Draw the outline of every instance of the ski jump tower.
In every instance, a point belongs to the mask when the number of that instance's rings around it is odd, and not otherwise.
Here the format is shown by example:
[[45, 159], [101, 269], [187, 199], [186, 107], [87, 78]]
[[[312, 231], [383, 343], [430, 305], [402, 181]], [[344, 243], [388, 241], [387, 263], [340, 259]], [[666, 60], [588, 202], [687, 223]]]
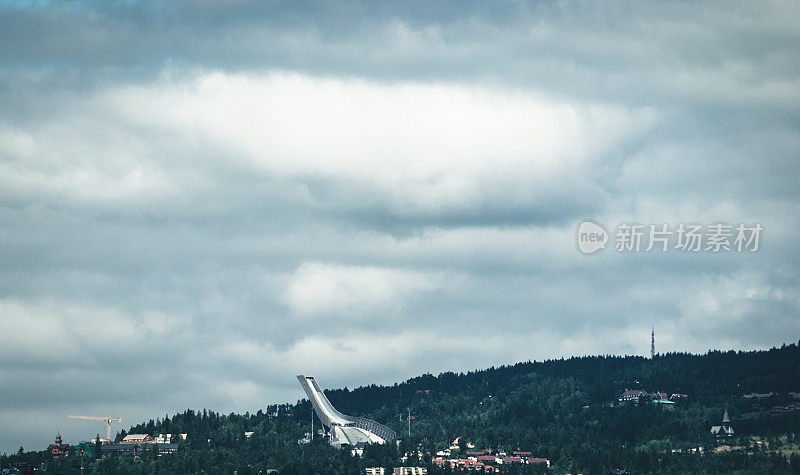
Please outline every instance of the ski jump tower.
[[353, 446], [360, 442], [383, 444], [394, 441], [397, 434], [391, 429], [374, 421], [359, 417], [348, 416], [341, 413], [334, 408], [317, 383], [313, 376], [298, 375], [297, 377], [301, 385], [312, 404], [317, 415], [324, 425], [330, 432], [330, 444], [336, 446], [349, 445]]

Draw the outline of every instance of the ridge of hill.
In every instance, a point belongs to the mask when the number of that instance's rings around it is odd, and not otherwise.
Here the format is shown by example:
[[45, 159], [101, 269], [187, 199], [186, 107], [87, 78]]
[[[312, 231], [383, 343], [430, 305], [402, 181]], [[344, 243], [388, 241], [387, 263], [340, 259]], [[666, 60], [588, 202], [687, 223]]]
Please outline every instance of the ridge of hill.
[[[523, 450], [550, 461], [550, 469], [542, 464], [514, 467], [516, 473], [565, 473], [571, 471], [600, 474], [622, 469], [637, 473], [698, 472], [743, 473], [768, 466], [778, 472], [800, 470], [800, 411], [792, 393], [800, 393], [800, 345], [795, 343], [768, 350], [740, 351], [710, 351], [705, 354], [670, 353], [648, 358], [636, 356], [584, 356], [538, 362], [531, 361], [463, 373], [425, 374], [394, 385], [326, 390], [329, 400], [343, 413], [367, 417], [392, 427], [402, 439], [397, 446], [370, 446], [361, 458], [330, 447], [319, 437], [310, 444], [298, 444], [310, 427], [311, 402], [304, 398], [293, 404], [270, 405], [253, 413], [223, 415], [209, 410], [190, 411], [138, 424], [116, 435], [119, 441], [126, 433], [188, 433], [176, 454], [143, 457], [137, 462], [122, 457], [99, 460], [94, 467], [98, 473], [126, 472], [147, 465], [147, 471], [232, 473], [254, 473], [275, 467], [283, 473], [356, 473], [369, 466], [396, 467], [405, 452], [414, 453], [404, 463], [429, 467], [429, 473], [439, 473], [436, 452], [447, 450], [454, 438], [482, 450]], [[674, 398], [675, 404], [621, 403], [617, 397], [625, 389], [642, 389], [650, 393], [683, 394]], [[727, 408], [737, 436], [721, 441], [709, 433], [710, 426], [719, 424]], [[70, 473], [69, 460], [49, 460], [63, 472]], [[467, 447], [452, 450], [450, 457], [462, 456]], [[409, 410], [414, 417], [409, 436], [407, 415]], [[0, 458], [3, 468], [14, 456]], [[755, 392], [759, 397], [742, 397]]]

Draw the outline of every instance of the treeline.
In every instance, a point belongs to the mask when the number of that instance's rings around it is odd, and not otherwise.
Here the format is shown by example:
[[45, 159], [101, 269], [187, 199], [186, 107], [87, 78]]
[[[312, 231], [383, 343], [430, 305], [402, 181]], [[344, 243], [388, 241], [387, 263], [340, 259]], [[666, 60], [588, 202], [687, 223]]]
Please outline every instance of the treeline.
[[[466, 373], [426, 374], [395, 385], [332, 390], [326, 392], [332, 403], [344, 413], [371, 418], [395, 429], [402, 440], [399, 446], [370, 446], [363, 457], [352, 457], [348, 450], [334, 450], [318, 437], [312, 444], [297, 443], [310, 429], [311, 406], [308, 400], [277, 406], [273, 405], [244, 415], [191, 410], [139, 424], [117, 435], [118, 441], [127, 433], [188, 433], [187, 441], [181, 441], [178, 453], [159, 457], [148, 453], [139, 460], [122, 457], [89, 462], [87, 470], [96, 473], [265, 473], [267, 469], [277, 469], [284, 473], [357, 473], [367, 466], [394, 467], [404, 452], [420, 449], [427, 455], [407, 463], [428, 466], [432, 473], [446, 473], [432, 465], [430, 456], [459, 436], [481, 449], [524, 450], [551, 460], [550, 473], [611, 473], [617, 469], [637, 473], [800, 473], [800, 459], [796, 456], [800, 439], [800, 413], [769, 413], [770, 405], [788, 403], [788, 391], [800, 392], [800, 346], [793, 344], [765, 351], [739, 352], [713, 351], [703, 355], [672, 353], [651, 358], [598, 356], [522, 363]], [[688, 394], [670, 410], [649, 404], [629, 405], [613, 404], [618, 394], [625, 388]], [[56, 473], [79, 473], [80, 459], [54, 460], [39, 451], [0, 457], [0, 467], [7, 468], [18, 460], [30, 459]], [[709, 433], [710, 426], [719, 424], [727, 407], [737, 434], [725, 443], [745, 449], [714, 453], [717, 442]], [[773, 398], [758, 402], [740, 397], [747, 393], [777, 392]], [[542, 465], [511, 468], [515, 473], [540, 473], [546, 469]], [[407, 434], [407, 411], [413, 415], [411, 435]], [[755, 445], [753, 435], [765, 443]]]

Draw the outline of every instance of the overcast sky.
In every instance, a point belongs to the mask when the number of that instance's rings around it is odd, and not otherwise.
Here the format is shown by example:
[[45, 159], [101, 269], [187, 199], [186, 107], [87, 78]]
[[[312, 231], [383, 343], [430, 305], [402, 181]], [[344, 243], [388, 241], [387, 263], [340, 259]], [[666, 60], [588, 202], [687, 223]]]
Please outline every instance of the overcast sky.
[[[395, 382], [426, 372], [461, 371], [528, 360], [587, 354], [648, 354], [651, 324], [661, 352], [764, 348], [800, 340], [800, 186], [800, 6], [795, 2], [403, 2], [114, 2], [3, 2], [0, 14], [0, 452], [44, 448], [59, 430], [71, 444], [103, 432], [103, 424], [66, 420], [68, 414], [123, 417], [131, 424], [189, 408], [255, 412], [269, 403], [295, 401], [303, 396], [294, 374], [314, 374], [325, 388]], [[619, 223], [762, 225], [758, 252], [616, 252], [614, 230]], [[576, 244], [576, 228], [585, 219], [606, 226], [612, 242], [596, 254], [582, 255]]]

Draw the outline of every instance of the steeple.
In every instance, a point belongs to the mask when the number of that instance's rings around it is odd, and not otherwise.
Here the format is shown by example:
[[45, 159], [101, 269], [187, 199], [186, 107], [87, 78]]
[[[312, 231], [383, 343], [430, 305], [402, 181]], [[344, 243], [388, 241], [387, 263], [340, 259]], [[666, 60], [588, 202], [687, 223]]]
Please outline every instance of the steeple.
[[727, 409], [725, 409], [721, 425], [715, 426], [712, 427], [710, 433], [718, 437], [730, 437], [734, 435], [734, 430], [731, 424], [729, 414]]

